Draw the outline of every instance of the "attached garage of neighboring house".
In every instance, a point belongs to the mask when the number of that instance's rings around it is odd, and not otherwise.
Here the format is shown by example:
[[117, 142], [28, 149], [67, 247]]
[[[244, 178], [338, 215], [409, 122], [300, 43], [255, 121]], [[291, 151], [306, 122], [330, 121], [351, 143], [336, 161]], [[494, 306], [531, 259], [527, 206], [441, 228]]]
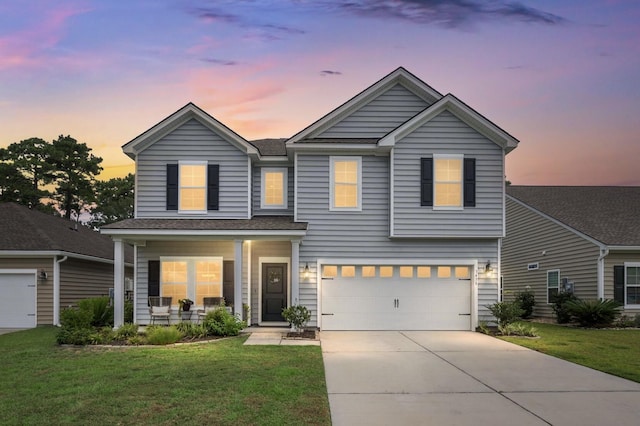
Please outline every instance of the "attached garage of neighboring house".
[[322, 273], [321, 284], [321, 318], [323, 330], [470, 330], [474, 307], [477, 299], [472, 282], [474, 274], [474, 266], [461, 264], [442, 265], [392, 264], [344, 264], [322, 263], [319, 269]]
[[[113, 244], [110, 238], [81, 225], [13, 203], [0, 203], [0, 299], [0, 328], [31, 328], [41, 325], [59, 324], [60, 314], [63, 308], [76, 304], [81, 299], [108, 295], [113, 285]], [[132, 277], [133, 250], [128, 246], [126, 256], [126, 276]]]

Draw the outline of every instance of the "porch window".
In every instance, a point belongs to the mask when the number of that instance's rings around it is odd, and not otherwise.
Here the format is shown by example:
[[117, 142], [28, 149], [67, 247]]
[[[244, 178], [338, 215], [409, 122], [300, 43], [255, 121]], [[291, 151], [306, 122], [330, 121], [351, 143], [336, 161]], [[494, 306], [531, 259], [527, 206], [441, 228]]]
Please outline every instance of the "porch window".
[[330, 157], [330, 174], [331, 178], [330, 189], [330, 210], [336, 210], [361, 211], [361, 185], [362, 187], [361, 176], [361, 157], [335, 156]]
[[261, 168], [261, 208], [266, 209], [287, 209], [287, 180], [288, 172], [287, 168]]
[[193, 300], [197, 306], [203, 306], [203, 297], [222, 297], [222, 269], [223, 257], [202, 257], [168, 258], [160, 258], [161, 273], [160, 292], [162, 296], [172, 297], [172, 305], [178, 306], [178, 300], [186, 298]]
[[547, 303], [553, 303], [553, 298], [557, 295], [559, 290], [560, 274], [560, 270], [551, 270], [547, 272]]
[[625, 263], [625, 294], [626, 296], [625, 305], [640, 305], [640, 263]]

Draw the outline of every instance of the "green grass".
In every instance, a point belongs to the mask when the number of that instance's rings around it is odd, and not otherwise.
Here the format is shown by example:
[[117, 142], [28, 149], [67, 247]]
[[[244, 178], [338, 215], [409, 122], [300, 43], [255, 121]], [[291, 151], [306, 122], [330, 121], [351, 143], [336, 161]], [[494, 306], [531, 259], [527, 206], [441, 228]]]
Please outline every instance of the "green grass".
[[514, 337], [500, 337], [501, 339], [563, 359], [621, 377], [640, 382], [640, 330], [634, 329], [621, 329], [617, 330], [605, 329], [582, 329], [551, 324], [533, 323], [541, 338], [537, 339], [529, 339]]
[[0, 418], [3, 424], [161, 424], [226, 424], [241, 425], [330, 424], [330, 415], [320, 348], [316, 346], [242, 346], [245, 337], [231, 338], [205, 344], [151, 348], [128, 347], [111, 349], [58, 347], [55, 342], [55, 328], [45, 327], [0, 336], [0, 359], [2, 383], [0, 387]]

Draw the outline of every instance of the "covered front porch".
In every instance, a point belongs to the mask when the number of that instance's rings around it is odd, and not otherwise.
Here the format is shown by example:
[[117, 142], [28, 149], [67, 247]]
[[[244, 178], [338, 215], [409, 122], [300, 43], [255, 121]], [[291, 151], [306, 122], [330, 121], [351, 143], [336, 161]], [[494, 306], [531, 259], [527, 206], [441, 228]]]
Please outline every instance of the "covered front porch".
[[[148, 301], [150, 296], [172, 297], [169, 324], [185, 320], [195, 322], [198, 318], [197, 311], [204, 308], [204, 297], [224, 297], [226, 305], [231, 307], [233, 313], [251, 325], [282, 325], [281, 308], [299, 303], [299, 286], [302, 269], [299, 262], [299, 248], [306, 231], [306, 223], [294, 223], [290, 217], [268, 218], [263, 217], [246, 220], [198, 220], [132, 219], [107, 226], [101, 231], [111, 236], [114, 242], [114, 325], [119, 328], [124, 322], [124, 244], [133, 244], [135, 251], [135, 271], [133, 288], [134, 322], [144, 325], [152, 322]], [[194, 303], [189, 310], [194, 313], [183, 316], [179, 311], [180, 299], [191, 299]], [[195, 221], [201, 223], [194, 230]]]

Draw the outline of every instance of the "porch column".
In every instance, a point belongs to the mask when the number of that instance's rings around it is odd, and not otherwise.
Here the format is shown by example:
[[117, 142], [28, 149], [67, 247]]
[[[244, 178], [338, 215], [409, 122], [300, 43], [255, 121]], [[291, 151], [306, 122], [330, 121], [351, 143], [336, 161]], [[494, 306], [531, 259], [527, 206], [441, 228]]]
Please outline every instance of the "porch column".
[[291, 243], [291, 305], [299, 305], [299, 280], [300, 276], [299, 257], [299, 252], [300, 240], [292, 240]]
[[114, 329], [117, 329], [124, 324], [124, 274], [125, 270], [124, 257], [124, 243], [122, 239], [114, 239]]
[[243, 254], [243, 240], [234, 240], [234, 315], [239, 316], [242, 320], [243, 312], [242, 287]]

